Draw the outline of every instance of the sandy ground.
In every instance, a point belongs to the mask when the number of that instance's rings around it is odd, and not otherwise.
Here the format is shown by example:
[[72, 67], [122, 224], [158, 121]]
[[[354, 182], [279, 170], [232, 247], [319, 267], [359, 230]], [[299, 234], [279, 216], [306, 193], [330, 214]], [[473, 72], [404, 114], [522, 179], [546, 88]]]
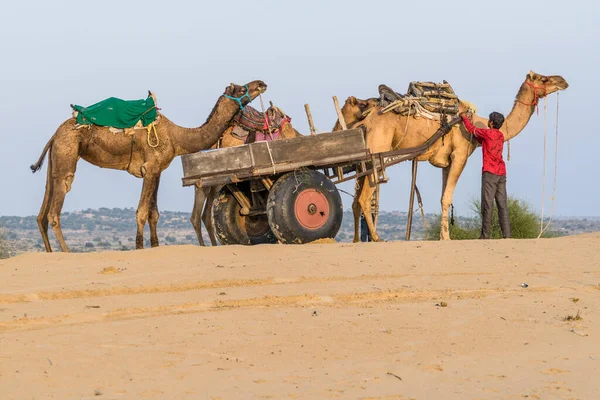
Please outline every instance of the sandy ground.
[[[175, 246], [140, 251], [87, 254], [28, 254], [0, 262], [0, 399], [523, 399], [600, 399], [600, 233], [551, 240], [334, 244], [294, 246], [217, 247]], [[578, 313], [582, 320], [563, 320]]]

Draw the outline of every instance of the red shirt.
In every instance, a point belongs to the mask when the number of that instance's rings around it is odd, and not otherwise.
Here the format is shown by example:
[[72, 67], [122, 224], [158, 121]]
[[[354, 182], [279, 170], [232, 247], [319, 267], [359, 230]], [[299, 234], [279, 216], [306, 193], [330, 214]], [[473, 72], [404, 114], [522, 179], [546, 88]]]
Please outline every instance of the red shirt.
[[483, 162], [483, 166], [482, 171], [502, 176], [506, 176], [506, 169], [502, 154], [504, 142], [504, 135], [499, 129], [484, 129], [475, 127], [469, 119], [463, 116], [462, 119], [465, 127], [469, 133], [474, 134], [476, 139], [482, 144]]

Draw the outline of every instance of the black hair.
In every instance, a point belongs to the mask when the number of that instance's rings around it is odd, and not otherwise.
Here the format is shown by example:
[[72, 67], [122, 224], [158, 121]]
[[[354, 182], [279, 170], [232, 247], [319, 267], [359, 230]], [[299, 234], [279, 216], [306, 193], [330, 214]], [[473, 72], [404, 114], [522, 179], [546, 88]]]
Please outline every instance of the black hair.
[[499, 129], [503, 124], [505, 119], [503, 115], [500, 113], [496, 112], [492, 112], [489, 116], [489, 120], [492, 124], [492, 128]]

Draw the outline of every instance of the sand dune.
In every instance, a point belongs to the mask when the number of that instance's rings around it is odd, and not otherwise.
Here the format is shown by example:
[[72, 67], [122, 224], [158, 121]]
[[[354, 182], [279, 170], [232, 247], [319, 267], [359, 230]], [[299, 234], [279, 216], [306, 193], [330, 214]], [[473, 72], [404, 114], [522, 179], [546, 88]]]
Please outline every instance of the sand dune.
[[344, 244], [233, 246], [220, 247], [172, 246], [140, 251], [84, 254], [25, 254], [0, 263], [0, 399], [317, 399], [598, 399], [600, 366], [600, 233], [558, 239], [455, 242], [411, 242]]

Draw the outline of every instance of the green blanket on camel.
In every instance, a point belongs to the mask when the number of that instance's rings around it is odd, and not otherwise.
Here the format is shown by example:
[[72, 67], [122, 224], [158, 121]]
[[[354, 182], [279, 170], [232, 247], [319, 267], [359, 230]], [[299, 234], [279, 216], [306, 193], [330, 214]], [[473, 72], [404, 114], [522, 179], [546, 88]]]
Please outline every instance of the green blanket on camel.
[[106, 126], [123, 129], [133, 127], [141, 120], [143, 126], [147, 126], [155, 120], [157, 116], [157, 110], [155, 102], [151, 95], [147, 99], [133, 100], [124, 100], [112, 97], [87, 107], [76, 105], [70, 105], [77, 113], [76, 120], [79, 125], [92, 125]]

